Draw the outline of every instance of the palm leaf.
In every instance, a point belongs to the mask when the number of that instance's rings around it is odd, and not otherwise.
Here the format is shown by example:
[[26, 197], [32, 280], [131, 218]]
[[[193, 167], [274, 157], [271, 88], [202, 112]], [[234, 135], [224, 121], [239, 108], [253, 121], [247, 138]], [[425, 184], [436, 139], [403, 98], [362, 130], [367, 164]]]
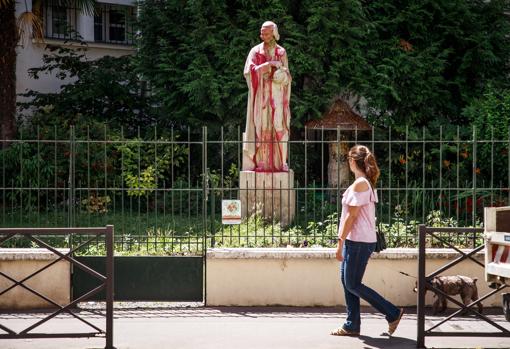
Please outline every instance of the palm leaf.
[[94, 15], [96, 3], [96, 0], [74, 0], [75, 3], [78, 9], [79, 8], [85, 14], [92, 16]]
[[78, 9], [83, 13], [87, 15], [94, 15], [95, 6], [96, 4], [96, 0], [60, 0], [61, 4], [66, 6], [67, 7], [73, 8], [74, 7]]
[[39, 39], [43, 39], [43, 33], [42, 22], [41, 18], [32, 12], [27, 11], [20, 14], [17, 20], [17, 24], [20, 41], [23, 42], [29, 38], [30, 33], [32, 33], [34, 38]]
[[0, 0], [0, 9], [2, 9], [6, 7], [15, 0]]

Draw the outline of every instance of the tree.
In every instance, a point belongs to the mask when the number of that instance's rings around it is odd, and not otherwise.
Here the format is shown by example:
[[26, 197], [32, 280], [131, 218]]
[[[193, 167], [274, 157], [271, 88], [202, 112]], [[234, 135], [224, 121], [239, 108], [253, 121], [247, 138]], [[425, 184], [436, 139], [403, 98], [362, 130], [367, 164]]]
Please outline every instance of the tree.
[[69, 78], [74, 78], [73, 82], [62, 85], [60, 91], [56, 93], [47, 93], [31, 90], [23, 94], [27, 102], [19, 103], [21, 110], [29, 110], [32, 114], [32, 124], [47, 127], [55, 126], [66, 132], [68, 126], [83, 128], [93, 124], [106, 124], [111, 128], [119, 130], [124, 126], [127, 136], [136, 135], [138, 127], [144, 128], [153, 124], [156, 112], [151, 98], [144, 95], [134, 66], [133, 57], [129, 55], [118, 57], [107, 56], [93, 60], [88, 60], [83, 52], [87, 48], [73, 49], [47, 45], [47, 52], [43, 57], [43, 66], [30, 69], [29, 74], [32, 78], [37, 79], [42, 75], [57, 71], [56, 77], [64, 81]]
[[[13, 139], [15, 134], [16, 90], [16, 78], [15, 74], [16, 60], [16, 45], [18, 41], [18, 37], [15, 14], [15, 2], [12, 0], [0, 0], [0, 140]], [[4, 142], [2, 146], [6, 145]]]
[[502, 88], [489, 84], [484, 92], [467, 107], [464, 112], [466, 116], [476, 128], [476, 138], [480, 140], [495, 140], [495, 142], [486, 142], [477, 146], [477, 158], [480, 159], [477, 164], [482, 174], [488, 178], [492, 178], [492, 185], [500, 186], [507, 185], [509, 178], [509, 174], [508, 169], [510, 160], [508, 142], [498, 142], [498, 140], [508, 140], [510, 136], [510, 88]]
[[[16, 111], [16, 46], [19, 40], [23, 40], [32, 35], [36, 38], [43, 39], [42, 26], [42, 0], [34, 0], [32, 4], [32, 11], [25, 10], [16, 20], [15, 12], [16, 0], [0, 0], [0, 139], [14, 139], [16, 132], [16, 123], [15, 119]], [[73, 3], [79, 9], [86, 13], [93, 13], [95, 4], [95, 0], [59, 0], [63, 6], [67, 6]]]
[[364, 77], [356, 81], [356, 90], [368, 99], [375, 122], [398, 127], [402, 125], [426, 125], [437, 119], [445, 119], [456, 124], [470, 122], [463, 115], [462, 111], [472, 100], [480, 95], [489, 81], [508, 86], [510, 69], [510, 24], [508, 16], [509, 0], [482, 1], [476, 0], [425, 0], [421, 1], [407, 0], [377, 0], [373, 1], [362, 1], [366, 16], [370, 20], [371, 28], [364, 46], [366, 54]]
[[[293, 76], [292, 97], [292, 122], [295, 127], [301, 125], [309, 118], [319, 116], [331, 98], [347, 87], [352, 69], [360, 69], [351, 62], [361, 55], [359, 44], [366, 26], [358, 1], [251, 1], [199, 1], [189, 2], [183, 7], [180, 1], [147, 0], [140, 4], [139, 25], [141, 33], [138, 57], [140, 75], [149, 81], [168, 118], [175, 124], [210, 125], [244, 125], [247, 93], [246, 83], [242, 73], [248, 50], [260, 41], [258, 37], [261, 24], [266, 20], [274, 20], [280, 28], [281, 42], [289, 54], [291, 72]], [[343, 60], [350, 55], [351, 61]]]
[[510, 71], [510, 26], [507, 15], [509, 0], [484, 1], [478, 0], [381, 0], [235, 1], [225, 0], [184, 2], [173, 0], [145, 0], [140, 5], [139, 27], [141, 34], [138, 56], [139, 72], [150, 84], [170, 122], [197, 125], [243, 125], [247, 90], [242, 72], [248, 49], [257, 43], [260, 24], [271, 19], [279, 25], [282, 46], [286, 48], [293, 77], [291, 105], [292, 125], [297, 128], [309, 119], [319, 117], [336, 95], [343, 94], [361, 96], [366, 115], [377, 125], [398, 127], [426, 125], [438, 117], [459, 124], [467, 121], [461, 112], [472, 99], [480, 94], [488, 80], [507, 84]]

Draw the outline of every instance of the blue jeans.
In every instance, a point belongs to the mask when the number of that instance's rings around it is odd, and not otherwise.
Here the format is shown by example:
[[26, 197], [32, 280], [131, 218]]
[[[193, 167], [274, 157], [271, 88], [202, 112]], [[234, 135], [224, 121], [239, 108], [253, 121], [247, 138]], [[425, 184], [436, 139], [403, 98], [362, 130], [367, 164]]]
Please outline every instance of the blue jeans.
[[386, 316], [388, 322], [396, 321], [401, 311], [394, 305], [385, 299], [374, 290], [362, 284], [362, 281], [368, 261], [375, 248], [376, 243], [368, 243], [345, 240], [343, 251], [343, 256], [344, 260], [341, 264], [341, 279], [345, 294], [345, 298], [347, 311], [347, 318], [343, 326], [343, 328], [349, 331], [360, 332], [361, 319], [360, 316], [360, 298], [365, 300], [380, 312]]

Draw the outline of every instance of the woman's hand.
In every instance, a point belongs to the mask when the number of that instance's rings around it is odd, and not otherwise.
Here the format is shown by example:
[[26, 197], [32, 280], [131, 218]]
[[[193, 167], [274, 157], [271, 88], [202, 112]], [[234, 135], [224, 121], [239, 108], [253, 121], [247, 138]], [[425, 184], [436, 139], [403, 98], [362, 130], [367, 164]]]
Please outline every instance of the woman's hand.
[[343, 247], [339, 242], [339, 244], [336, 250], [336, 259], [340, 262], [342, 262], [344, 258], [343, 259], [343, 254], [342, 249], [343, 251]]

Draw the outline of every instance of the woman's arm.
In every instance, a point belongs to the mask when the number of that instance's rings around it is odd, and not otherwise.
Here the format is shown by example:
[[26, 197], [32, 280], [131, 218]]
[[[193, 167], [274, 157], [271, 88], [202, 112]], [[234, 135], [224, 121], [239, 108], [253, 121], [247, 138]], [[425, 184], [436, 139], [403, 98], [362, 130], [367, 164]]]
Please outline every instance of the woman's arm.
[[342, 226], [340, 227], [338, 236], [339, 236], [337, 245], [336, 258], [339, 262], [343, 260], [342, 251], [344, 242], [348, 234], [351, 230], [353, 225], [357, 218], [361, 206], [348, 206], [348, 211], [346, 217]]

